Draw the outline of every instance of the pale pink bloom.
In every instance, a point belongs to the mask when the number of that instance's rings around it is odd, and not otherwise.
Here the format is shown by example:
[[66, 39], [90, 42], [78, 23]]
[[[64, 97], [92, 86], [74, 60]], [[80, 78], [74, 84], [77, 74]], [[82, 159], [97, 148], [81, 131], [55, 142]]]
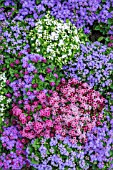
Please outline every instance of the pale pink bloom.
[[75, 130], [70, 130], [69, 133], [72, 137], [76, 136], [76, 134]]
[[58, 96], [58, 93], [54, 91], [53, 90], [52, 96], [54, 97]]
[[28, 104], [27, 103], [24, 107], [25, 110], [26, 108], [29, 113], [31, 109], [31, 106]]
[[13, 111], [13, 115], [18, 116], [22, 113], [22, 110], [20, 109], [16, 106], [14, 106], [12, 110]]
[[54, 103], [53, 106], [55, 108], [59, 108], [59, 107], [58, 103]]

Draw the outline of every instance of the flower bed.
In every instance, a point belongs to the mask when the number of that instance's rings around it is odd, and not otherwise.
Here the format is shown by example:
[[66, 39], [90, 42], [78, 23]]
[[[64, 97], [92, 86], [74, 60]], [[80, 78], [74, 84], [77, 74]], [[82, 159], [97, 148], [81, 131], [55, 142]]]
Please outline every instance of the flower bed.
[[0, 53], [0, 143], [0, 170], [55, 170], [97, 170], [95, 169], [109, 170], [113, 170], [113, 78], [113, 4], [112, 0], [94, 0], [93, 4], [91, 0], [10, 0], [1, 0], [0, 15]]

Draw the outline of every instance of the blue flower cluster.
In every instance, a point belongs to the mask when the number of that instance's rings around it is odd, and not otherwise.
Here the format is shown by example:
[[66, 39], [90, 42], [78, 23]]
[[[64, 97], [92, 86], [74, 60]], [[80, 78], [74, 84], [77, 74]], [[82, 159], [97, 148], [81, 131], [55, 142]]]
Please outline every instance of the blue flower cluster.
[[106, 45], [100, 44], [102, 43], [96, 42], [92, 43], [92, 44], [88, 42], [86, 45], [82, 45], [81, 43], [80, 55], [75, 54], [73, 61], [71, 61], [67, 64], [69, 65], [63, 66], [63, 68], [64, 72], [67, 77], [73, 77], [79, 80], [81, 80], [87, 82], [90, 86], [95, 88], [95, 90], [99, 89], [101, 91], [105, 91], [105, 87], [107, 86], [108, 87], [111, 85], [112, 81], [111, 77], [113, 69], [113, 64], [112, 62], [113, 58], [113, 54], [112, 50], [110, 53]]

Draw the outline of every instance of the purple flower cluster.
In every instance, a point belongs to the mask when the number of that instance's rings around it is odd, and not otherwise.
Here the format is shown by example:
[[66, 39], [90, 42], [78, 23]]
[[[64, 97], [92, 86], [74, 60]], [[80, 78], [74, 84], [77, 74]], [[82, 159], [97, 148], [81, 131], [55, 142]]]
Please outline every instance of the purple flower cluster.
[[[21, 61], [22, 61], [22, 66], [25, 70], [26, 69], [24, 74], [23, 76], [24, 80], [21, 79], [23, 78], [21, 78], [10, 83], [9, 85], [13, 90], [14, 93], [13, 100], [16, 101], [16, 97], [17, 98], [21, 96], [21, 92], [23, 97], [23, 98], [22, 100], [18, 101], [21, 105], [22, 101], [23, 100], [25, 100], [23, 101], [27, 104], [29, 99], [32, 100], [34, 99], [36, 95], [35, 90], [33, 94], [33, 92], [28, 92], [27, 93], [26, 88], [30, 89], [28, 88], [32, 87], [32, 81], [34, 77], [33, 73], [34, 75], [35, 71], [36, 73], [37, 71], [33, 65], [31, 64], [33, 63], [28, 63], [29, 60], [30, 62], [30, 60], [34, 62], [41, 61], [44, 59], [43, 57], [37, 54], [29, 54], [27, 53], [25, 57], [23, 57]], [[26, 99], [26, 94], [29, 97], [27, 98]], [[30, 73], [32, 72], [33, 74], [31, 75]]]
[[113, 66], [111, 60], [113, 60], [113, 52], [107, 53], [107, 46], [102, 44], [98, 42], [95, 42], [91, 44], [87, 42], [86, 46], [82, 44], [81, 45], [81, 52], [80, 56], [76, 54], [73, 60], [68, 63], [68, 65], [64, 66], [63, 67], [64, 72], [67, 77], [73, 77], [79, 80], [85, 81], [86, 82], [92, 87], [94, 87], [100, 90], [101, 91], [105, 90], [104, 87], [109, 86], [112, 82], [110, 75], [112, 74]]
[[[44, 6], [44, 5], [41, 4], [37, 5], [36, 6], [35, 0], [20, 0], [20, 3], [22, 6], [21, 10], [20, 8], [19, 11], [15, 18], [13, 19], [16, 21], [21, 21], [23, 20], [28, 23], [29, 26], [34, 27], [35, 25], [35, 20], [39, 18], [40, 16], [41, 18], [40, 13], [40, 12], [44, 11], [43, 12], [46, 10]], [[33, 18], [28, 17], [29, 15], [33, 15]]]
[[5, 0], [4, 5], [7, 6], [15, 6], [15, 4], [13, 0]]
[[[4, 21], [11, 18], [12, 14], [15, 9], [13, 8], [15, 5], [15, 3], [11, 0], [6, 0], [3, 5], [6, 6], [4, 7], [0, 8], [0, 21]], [[4, 12], [5, 8], [5, 7], [9, 7], [7, 6], [12, 6], [12, 7], [10, 11], [8, 9], [8, 12]], [[1, 3], [2, 3], [2, 2], [1, 1]]]
[[90, 25], [91, 27], [95, 21], [102, 22], [107, 24], [107, 22], [109, 18], [113, 18], [113, 12], [109, 10], [112, 6], [113, 8], [113, 4], [112, 0], [107, 0], [104, 5], [102, 2], [102, 0], [94, 0], [92, 4], [92, 0], [70, 0], [62, 2], [60, 1], [62, 0], [42, 0], [41, 3], [41, 4], [45, 5], [49, 8], [51, 9], [51, 14], [57, 18], [57, 19], [61, 19], [65, 21], [67, 20], [65, 19], [70, 19], [71, 22], [79, 28], [84, 27], [84, 29], [85, 33], [89, 33], [90, 31], [88, 26]]
[[[60, 135], [56, 135], [53, 139], [53, 137], [50, 139], [45, 139], [39, 140], [41, 139], [32, 140], [27, 149], [26, 150], [29, 163], [35, 168], [38, 169], [42, 168], [43, 169], [48, 167], [50, 169], [55, 168], [64, 169], [67, 167], [71, 170], [73, 170], [77, 168], [75, 167], [80, 167], [85, 169], [87, 170], [89, 167], [85, 161], [85, 155], [83, 149], [83, 147], [78, 145], [79, 144], [74, 144], [70, 143], [68, 135], [67, 138], [66, 136], [63, 142], [59, 141], [61, 137]], [[78, 165], [73, 161], [76, 159], [79, 158], [80, 160]], [[52, 147], [47, 147], [50, 145]], [[39, 147], [37, 146], [40, 145]], [[41, 156], [41, 160], [40, 158]], [[37, 160], [37, 164], [36, 162]]]
[[[1, 89], [4, 94], [7, 91], [6, 97], [11, 98], [11, 103], [6, 103], [9, 105], [9, 109], [4, 114], [5, 119], [2, 125], [0, 119], [0, 169], [7, 170], [11, 169], [14, 170], [28, 169], [49, 170], [58, 169], [63, 170], [67, 169], [72, 170], [80, 169], [87, 170], [91, 167], [93, 169], [113, 170], [113, 92], [109, 92], [113, 88], [112, 84], [113, 62], [113, 51], [111, 51], [112, 41], [107, 46], [98, 42], [82, 44], [81, 43], [79, 52], [74, 57], [72, 61], [71, 61], [60, 70], [54, 65], [56, 64], [49, 59], [47, 60], [41, 55], [34, 53], [35, 48], [31, 48], [33, 39], [28, 39], [29, 32], [36, 26], [37, 20], [50, 11], [52, 17], [67, 22], [66, 19], [68, 19], [78, 28], [83, 28], [85, 33], [89, 35], [91, 27], [96, 29], [97, 22], [99, 24], [99, 28], [105, 25], [107, 29], [105, 34], [113, 34], [112, 17], [113, 19], [113, 0], [87, 0], [15, 0], [2, 0], [2, 8], [0, 8], [0, 34], [1, 32], [0, 41], [1, 43], [0, 50], [2, 50], [2, 55], [0, 55], [0, 69], [5, 72], [8, 79], [6, 81], [7, 89]], [[62, 105], [58, 104], [56, 101], [61, 101], [61, 95], [58, 98], [57, 93], [53, 92], [56, 87], [59, 94], [59, 82], [62, 82], [61, 86], [66, 82], [69, 77], [73, 77], [86, 83], [87, 82], [93, 89], [101, 92], [106, 99], [105, 102], [106, 105], [102, 112], [103, 116], [103, 119], [97, 123], [98, 127], [94, 127], [90, 132], [87, 132], [86, 122], [84, 123], [84, 118], [80, 117], [83, 122], [79, 122], [84, 125], [82, 132], [85, 128], [87, 135], [87, 140], [83, 143], [79, 143], [78, 141], [74, 144], [70, 143], [70, 138], [64, 130], [61, 136], [55, 134], [52, 122], [55, 115], [51, 115], [51, 109], [53, 114], [59, 114], [57, 121], [60, 122], [65, 126], [60, 116], [61, 112], [60, 112]], [[74, 87], [69, 90], [67, 85], [62, 91], [67, 94], [67, 89], [73, 98]], [[60, 126], [55, 125], [56, 129], [60, 135]], [[47, 132], [44, 138], [43, 124]], [[65, 99], [62, 99], [64, 106], [68, 104]], [[53, 129], [51, 135], [49, 135], [49, 128]], [[68, 131], [70, 128], [70, 124], [73, 114], [68, 125]], [[42, 117], [38, 119], [39, 111]], [[79, 38], [82, 39], [82, 35], [78, 34]], [[60, 23], [57, 27], [61, 30]], [[96, 109], [97, 102], [93, 105]], [[86, 89], [80, 89], [81, 93]], [[66, 112], [70, 109], [66, 106]], [[69, 133], [75, 134], [74, 130]], [[112, 36], [110, 36], [108, 39], [112, 40]], [[39, 50], [43, 53], [41, 46]], [[50, 100], [53, 93], [54, 93], [52, 100]], [[88, 103], [91, 100], [89, 96]], [[73, 127], [76, 127], [76, 121]], [[78, 98], [82, 98], [77, 94]], [[84, 100], [87, 96], [83, 96]], [[81, 106], [85, 107], [85, 103]], [[54, 105], [54, 109], [52, 109], [52, 105]], [[65, 112], [65, 108], [61, 110]], [[39, 130], [39, 134], [35, 133]], [[76, 108], [73, 109], [76, 113]], [[44, 54], [46, 57], [46, 50]], [[50, 115], [50, 121], [48, 119]], [[3, 101], [3, 106], [5, 101]]]
[[[20, 137], [21, 137], [20, 133], [19, 132], [15, 126], [9, 126], [11, 127], [4, 128], [4, 130], [2, 134], [2, 138], [1, 136], [0, 139], [2, 142], [3, 147], [7, 148], [8, 150], [12, 150], [12, 148], [16, 146], [17, 149], [22, 149], [20, 148], [23, 147], [21, 143], [19, 145], [19, 142], [16, 140]], [[21, 147], [19, 147], [17, 146], [20, 145]]]
[[[88, 138], [88, 142], [86, 144], [84, 148], [85, 152], [85, 154], [89, 155], [90, 159], [90, 162], [94, 163], [96, 160], [98, 163], [98, 167], [99, 169], [103, 169], [105, 165], [109, 167], [109, 163], [111, 163], [111, 157], [113, 156], [112, 152], [113, 142], [113, 120], [112, 118], [111, 121], [109, 116], [106, 118], [109, 120], [104, 122], [102, 127], [96, 127], [92, 130], [93, 131], [87, 134]], [[108, 122], [110, 122], [109, 124], [108, 126]], [[106, 162], [105, 164], [103, 163]]]
[[35, 97], [32, 92], [31, 92], [29, 97], [27, 99], [26, 97], [27, 93], [25, 89], [28, 88], [30, 88], [32, 85], [32, 80], [34, 76], [32, 75], [25, 75], [24, 77], [24, 81], [21, 79], [16, 80], [13, 82], [9, 84], [11, 85], [9, 85], [13, 90], [14, 94], [13, 92], [14, 97], [13, 95], [13, 100], [15, 103], [16, 99], [17, 98], [21, 96], [21, 92], [23, 96], [23, 99], [18, 101], [20, 105], [23, 101], [27, 104], [28, 103], [28, 99], [31, 99], [31, 101], [34, 97], [35, 99]]
[[8, 154], [3, 153], [0, 157], [0, 168], [4, 169], [5, 170], [11, 169], [14, 170], [18, 170], [16, 169], [20, 170], [22, 169], [22, 167], [26, 165], [26, 161], [24, 159], [20, 154], [19, 157], [16, 153], [12, 152], [11, 152]]
[[19, 25], [20, 24], [15, 21], [13, 19], [11, 25], [10, 23], [10, 28], [9, 28], [3, 32], [3, 35], [6, 41], [6, 47], [5, 52], [16, 54], [18, 50], [19, 51], [25, 49], [25, 51], [27, 47], [27, 50], [30, 46], [26, 43], [28, 43], [28, 40], [26, 38], [26, 34], [29, 29], [29, 28], [27, 25], [25, 29], [23, 26], [19, 26]]
[[35, 54], [30, 54], [26, 55], [26, 56], [22, 58], [22, 64], [23, 62], [22, 66], [23, 68], [27, 68], [27, 71], [30, 73], [34, 71], [36, 71], [36, 70], [32, 63], [29, 64], [28, 61], [31, 60], [31, 61], [36, 63], [36, 62], [44, 60], [44, 59], [41, 55]]
[[[23, 150], [24, 146], [21, 141], [21, 136], [18, 130], [15, 126], [5, 127], [2, 134], [2, 136], [0, 137], [1, 143], [2, 141], [2, 146], [8, 150], [10, 150], [10, 153], [8, 154], [2, 153], [2, 155], [0, 155], [0, 168], [4, 169], [5, 170], [10, 169], [10, 168], [14, 170], [17, 169], [19, 170], [22, 169], [23, 166], [26, 165], [26, 162], [24, 157], [25, 151]], [[15, 152], [12, 151], [12, 149], [14, 149], [15, 147]]]

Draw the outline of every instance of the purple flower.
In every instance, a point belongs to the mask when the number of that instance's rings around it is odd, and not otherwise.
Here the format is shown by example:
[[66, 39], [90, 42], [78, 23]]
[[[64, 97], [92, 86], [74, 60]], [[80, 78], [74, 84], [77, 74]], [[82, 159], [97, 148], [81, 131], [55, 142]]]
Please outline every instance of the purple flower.
[[39, 76], [40, 80], [44, 82], [45, 80], [45, 79], [42, 75], [41, 73]]

